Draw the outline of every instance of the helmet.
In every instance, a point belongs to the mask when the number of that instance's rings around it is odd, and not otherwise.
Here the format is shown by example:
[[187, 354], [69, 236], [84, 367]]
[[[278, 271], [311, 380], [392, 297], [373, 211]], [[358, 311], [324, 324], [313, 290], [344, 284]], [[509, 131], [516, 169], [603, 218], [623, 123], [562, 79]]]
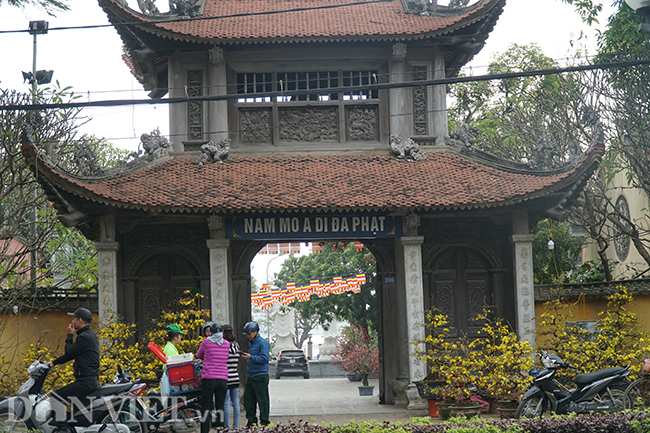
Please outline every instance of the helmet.
[[203, 334], [205, 334], [206, 328], [210, 328], [210, 333], [215, 333], [222, 332], [221, 327], [222, 329], [222, 326], [219, 322], [209, 321], [205, 323], [201, 329]]
[[259, 325], [254, 321], [249, 321], [244, 325], [243, 330], [243, 334], [245, 335], [251, 332], [255, 331], [259, 331]]

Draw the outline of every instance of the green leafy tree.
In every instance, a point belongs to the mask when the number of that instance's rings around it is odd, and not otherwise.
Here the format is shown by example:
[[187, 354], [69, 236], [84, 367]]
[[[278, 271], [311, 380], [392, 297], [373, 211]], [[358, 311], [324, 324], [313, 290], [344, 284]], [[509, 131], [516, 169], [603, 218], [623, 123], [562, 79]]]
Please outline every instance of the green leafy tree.
[[52, 0], [0, 0], [0, 7], [6, 4], [10, 6], [18, 7], [35, 6], [44, 10], [50, 15], [54, 16], [56, 12], [66, 11], [70, 9], [66, 1]]
[[[575, 96], [581, 93], [582, 82], [576, 81], [575, 75], [557, 75], [521, 77], [484, 82], [464, 83], [450, 86], [454, 98], [449, 110], [451, 129], [463, 124], [478, 128], [481, 136], [472, 146], [496, 156], [517, 162], [534, 165], [533, 152], [546, 142], [553, 142], [555, 150], [545, 152], [552, 166], [561, 166], [566, 164], [580, 152], [581, 143], [587, 141], [584, 128], [576, 127], [583, 115], [583, 102]], [[554, 60], [545, 55], [537, 44], [522, 45], [512, 44], [505, 52], [497, 55], [488, 67], [488, 74], [514, 73], [533, 70], [554, 68], [559, 66]]]
[[309, 302], [295, 302], [290, 305], [297, 310], [297, 336], [294, 344], [299, 348], [307, 340], [310, 332], [319, 324], [326, 328], [333, 319], [343, 320], [352, 323], [358, 323], [368, 329], [376, 329], [377, 322], [376, 269], [376, 262], [373, 255], [366, 248], [356, 253], [353, 243], [348, 244], [345, 248], [341, 248], [341, 243], [335, 250], [334, 243], [326, 243], [319, 253], [298, 257], [292, 256], [284, 262], [282, 268], [274, 282], [277, 287], [286, 287], [287, 281], [295, 281], [297, 286], [310, 285], [310, 279], [317, 278], [322, 282], [330, 280], [335, 276], [353, 276], [362, 273], [366, 275], [366, 284], [361, 287], [361, 293], [355, 294], [350, 293], [338, 294], [333, 294], [323, 298], [312, 297]]

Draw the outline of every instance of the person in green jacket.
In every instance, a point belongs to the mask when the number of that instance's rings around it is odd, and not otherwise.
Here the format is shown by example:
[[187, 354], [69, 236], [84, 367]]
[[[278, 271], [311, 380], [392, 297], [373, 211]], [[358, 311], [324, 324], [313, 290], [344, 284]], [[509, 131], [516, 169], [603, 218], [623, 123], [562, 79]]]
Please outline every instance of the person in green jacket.
[[[166, 326], [167, 334], [166, 338], [167, 342], [163, 350], [163, 351], [168, 358], [179, 354], [178, 347], [182, 339], [182, 336], [187, 333], [182, 332], [178, 324], [171, 324]], [[167, 371], [167, 366], [163, 365], [163, 375], [160, 382], [161, 395], [166, 396], [170, 394], [171, 388]]]
[[179, 325], [175, 324], [171, 324], [166, 327], [167, 333], [167, 342], [163, 350], [163, 351], [168, 357], [180, 354], [177, 348], [183, 338], [181, 337], [187, 333], [181, 331]]

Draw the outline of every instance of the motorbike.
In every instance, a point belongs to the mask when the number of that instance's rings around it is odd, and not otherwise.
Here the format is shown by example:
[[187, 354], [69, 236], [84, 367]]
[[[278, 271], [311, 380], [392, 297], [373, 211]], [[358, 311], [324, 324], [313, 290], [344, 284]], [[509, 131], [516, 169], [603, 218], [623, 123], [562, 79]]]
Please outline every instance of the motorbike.
[[548, 409], [553, 413], [559, 414], [601, 412], [617, 412], [624, 409], [625, 391], [629, 381], [625, 378], [630, 374], [629, 366], [623, 367], [602, 369], [586, 374], [579, 374], [572, 378], [577, 388], [569, 390], [554, 378], [558, 370], [564, 368], [574, 368], [568, 363], [564, 361], [556, 354], [542, 351], [540, 355], [544, 367], [534, 378], [533, 384], [524, 395], [515, 413], [515, 418], [525, 417], [530, 418], [541, 417]]
[[138, 398], [139, 409], [143, 414], [142, 418], [148, 431], [152, 433], [191, 433], [199, 430], [201, 423], [200, 390], [186, 392], [182, 395], [162, 397], [158, 391], [148, 392], [146, 401], [141, 397]]
[[40, 430], [46, 433], [144, 433], [144, 426], [131, 409], [133, 400], [145, 390], [146, 384], [139, 381], [131, 382], [130, 376], [119, 367], [114, 379], [114, 384], [105, 385], [92, 392], [84, 399], [83, 404], [73, 404], [66, 421], [55, 421], [49, 394], [42, 393], [42, 388], [50, 370], [49, 364], [36, 360], [27, 369], [28, 379], [19, 389], [16, 396], [0, 401], [0, 431], [23, 431]]

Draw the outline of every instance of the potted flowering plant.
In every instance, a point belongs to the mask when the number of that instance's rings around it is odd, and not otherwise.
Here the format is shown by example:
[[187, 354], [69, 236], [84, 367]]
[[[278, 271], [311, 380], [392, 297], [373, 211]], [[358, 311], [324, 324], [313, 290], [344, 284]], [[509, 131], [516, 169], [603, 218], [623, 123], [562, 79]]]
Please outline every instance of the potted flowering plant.
[[493, 317], [489, 309], [485, 309], [476, 319], [482, 324], [479, 334], [480, 338], [473, 340], [470, 345], [473, 351], [482, 354], [480, 361], [481, 374], [476, 378], [476, 385], [486, 397], [499, 403], [501, 409], [511, 409], [516, 408], [517, 402], [522, 392], [526, 390], [532, 382], [532, 377], [527, 373], [533, 365], [532, 349], [529, 342], [521, 340], [504, 319]]
[[447, 316], [432, 309], [426, 313], [426, 321], [424, 326], [427, 328], [427, 335], [425, 339], [414, 342], [416, 347], [414, 351], [414, 356], [427, 365], [428, 374], [424, 379], [415, 383], [421, 398], [440, 400], [442, 399], [442, 387], [445, 383], [444, 376], [442, 370], [446, 362], [446, 358], [453, 346], [448, 339], [449, 329]]
[[378, 373], [379, 359], [378, 342], [376, 333], [370, 332], [360, 324], [353, 324], [344, 328], [337, 340], [336, 345], [332, 353], [334, 360], [340, 363], [342, 369], [348, 373], [357, 374], [361, 376], [362, 385], [360, 387], [360, 394], [363, 394], [362, 387], [370, 388], [370, 395], [372, 395], [372, 387], [369, 386], [368, 378], [369, 374]]

